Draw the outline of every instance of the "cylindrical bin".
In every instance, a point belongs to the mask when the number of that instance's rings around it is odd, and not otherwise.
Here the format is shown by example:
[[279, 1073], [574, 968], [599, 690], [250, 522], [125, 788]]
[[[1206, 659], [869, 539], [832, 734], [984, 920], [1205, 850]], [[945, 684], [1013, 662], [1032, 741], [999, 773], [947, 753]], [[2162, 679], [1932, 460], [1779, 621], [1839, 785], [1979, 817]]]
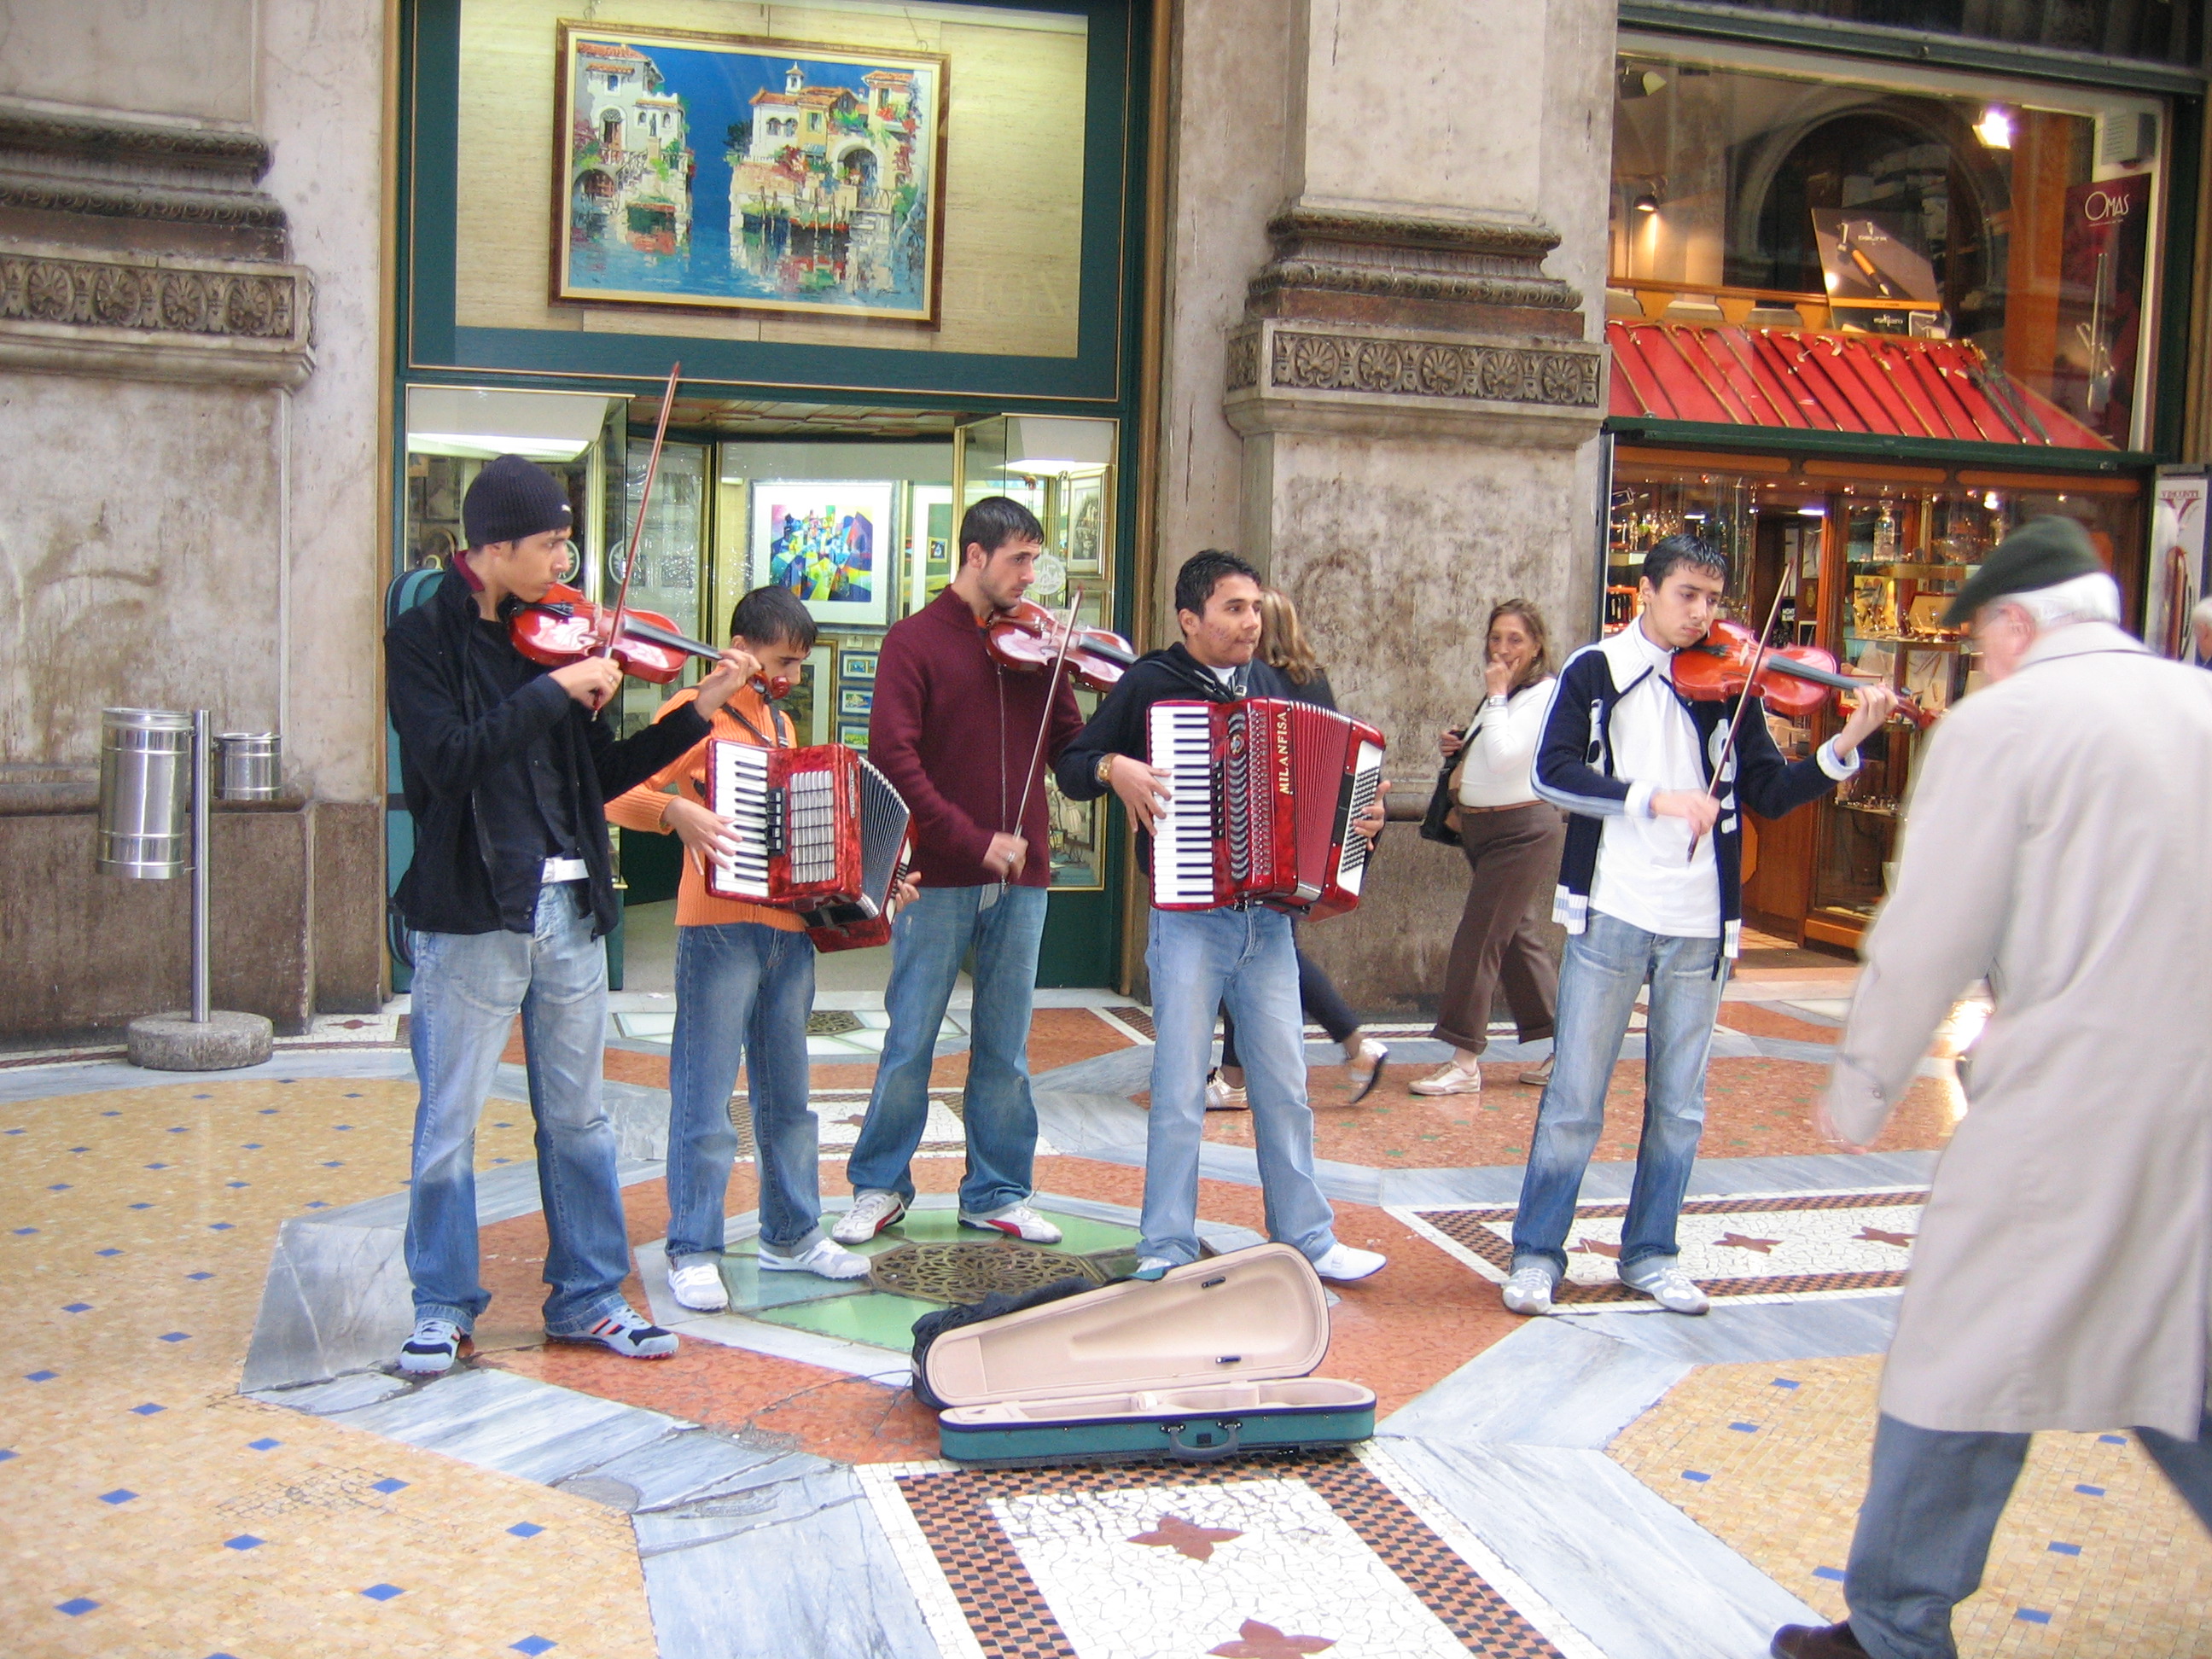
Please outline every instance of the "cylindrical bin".
[[215, 738], [218, 761], [216, 775], [216, 796], [223, 800], [273, 800], [278, 795], [281, 775], [281, 739], [276, 732], [223, 732]]
[[97, 860], [100, 871], [132, 878], [167, 879], [185, 874], [191, 867], [189, 823], [192, 763], [193, 715], [188, 712], [140, 708], [103, 709]]

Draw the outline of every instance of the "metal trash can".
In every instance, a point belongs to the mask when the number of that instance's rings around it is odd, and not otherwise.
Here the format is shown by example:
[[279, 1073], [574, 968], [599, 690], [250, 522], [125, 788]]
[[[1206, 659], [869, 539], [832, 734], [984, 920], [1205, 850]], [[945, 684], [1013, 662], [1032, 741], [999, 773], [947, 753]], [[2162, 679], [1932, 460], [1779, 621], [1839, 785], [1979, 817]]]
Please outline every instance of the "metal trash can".
[[102, 716], [97, 862], [101, 872], [132, 878], [169, 879], [185, 874], [191, 868], [189, 815], [191, 791], [194, 716], [189, 712], [140, 708], [106, 708]]
[[281, 739], [276, 732], [233, 732], [218, 733], [215, 738], [217, 757], [215, 795], [223, 800], [274, 800], [278, 795], [281, 779]]

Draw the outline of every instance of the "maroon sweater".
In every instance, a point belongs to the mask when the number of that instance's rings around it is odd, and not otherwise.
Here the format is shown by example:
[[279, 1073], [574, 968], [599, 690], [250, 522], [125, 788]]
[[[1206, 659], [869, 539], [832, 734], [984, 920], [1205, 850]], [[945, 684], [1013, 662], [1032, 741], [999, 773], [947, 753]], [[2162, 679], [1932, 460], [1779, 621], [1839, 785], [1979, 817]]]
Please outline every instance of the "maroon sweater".
[[[1007, 671], [988, 656], [981, 631], [966, 602], [949, 587], [928, 605], [889, 629], [880, 651], [870, 720], [869, 758], [899, 791], [911, 811], [917, 874], [925, 886], [963, 886], [997, 883], [1004, 872], [986, 867], [984, 859], [994, 833], [1012, 832], [1045, 711], [1048, 672]], [[1033, 774], [1019, 832], [1030, 848], [1018, 884], [1043, 888], [1050, 879], [1045, 774], [1083, 726], [1083, 719], [1064, 672], [1053, 702], [1050, 727]]]

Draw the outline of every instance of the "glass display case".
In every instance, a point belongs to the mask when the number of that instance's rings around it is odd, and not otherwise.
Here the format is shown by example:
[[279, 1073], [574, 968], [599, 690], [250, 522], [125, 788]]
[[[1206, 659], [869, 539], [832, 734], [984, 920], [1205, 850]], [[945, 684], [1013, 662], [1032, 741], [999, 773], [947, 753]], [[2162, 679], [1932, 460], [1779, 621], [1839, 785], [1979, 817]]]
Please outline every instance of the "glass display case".
[[[999, 416], [965, 424], [956, 434], [954, 498], [961, 510], [990, 495], [1005, 495], [1030, 508], [1045, 531], [1045, 545], [1030, 599], [1061, 614], [1072, 605], [1079, 623], [1110, 629], [1115, 613], [1112, 584], [1116, 422], [1100, 419], [1021, 416]], [[1046, 783], [1050, 824], [1052, 885], [1054, 890], [1097, 890], [1105, 885], [1107, 812], [1105, 799], [1078, 803], [1061, 795], [1048, 769]], [[1086, 719], [1096, 708], [1100, 696], [1079, 686], [1074, 695]]]
[[[2142, 582], [2144, 490], [2138, 480], [2096, 474], [2080, 477], [1622, 447], [1615, 452], [1604, 626], [1608, 632], [1634, 622], [1637, 571], [1652, 541], [1686, 529], [1714, 543], [1731, 557], [1729, 612], [1757, 626], [1784, 586], [1771, 642], [1815, 645], [1833, 653], [1844, 670], [1909, 694], [1930, 723], [1926, 730], [1900, 714], [1863, 746], [1861, 770], [1810, 810], [1775, 822], [1753, 817], [1745, 865], [1746, 920], [1802, 943], [1854, 946], [1886, 892], [1917, 759], [1936, 720], [1983, 682], [1972, 639], [1942, 623], [1950, 599], [2000, 539], [2028, 520], [2049, 514], [2076, 518], [2123, 586], [2124, 615], [2135, 614]], [[1786, 757], [1807, 758], [1847, 717], [1838, 698], [1801, 722], [1770, 714], [1768, 727]]]

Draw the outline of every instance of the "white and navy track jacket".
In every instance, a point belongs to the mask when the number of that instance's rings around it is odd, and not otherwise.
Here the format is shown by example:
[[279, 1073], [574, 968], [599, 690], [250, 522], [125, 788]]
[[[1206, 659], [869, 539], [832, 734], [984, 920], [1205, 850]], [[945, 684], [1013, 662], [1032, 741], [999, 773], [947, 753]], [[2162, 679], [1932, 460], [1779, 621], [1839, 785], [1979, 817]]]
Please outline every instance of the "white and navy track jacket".
[[[1607, 728], [1614, 706], [1652, 670], [1625, 629], [1571, 655], [1559, 676], [1534, 768], [1534, 787], [1540, 798], [1570, 814], [1553, 915], [1571, 934], [1585, 931], [1605, 817], [1627, 811], [1632, 781], [1615, 775]], [[1738, 802], [1762, 817], [1776, 818], [1820, 797], [1858, 769], [1838, 761], [1832, 745], [1824, 743], [1814, 758], [1792, 763], [1784, 760], [1765, 726], [1761, 708], [1747, 711], [1723, 778], [1715, 843], [1724, 955], [1731, 959], [1738, 954], [1741, 927], [1741, 824]], [[1708, 784], [1724, 747], [1737, 701], [1695, 702], [1675, 695], [1697, 728]]]

